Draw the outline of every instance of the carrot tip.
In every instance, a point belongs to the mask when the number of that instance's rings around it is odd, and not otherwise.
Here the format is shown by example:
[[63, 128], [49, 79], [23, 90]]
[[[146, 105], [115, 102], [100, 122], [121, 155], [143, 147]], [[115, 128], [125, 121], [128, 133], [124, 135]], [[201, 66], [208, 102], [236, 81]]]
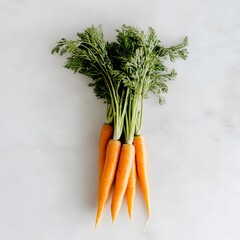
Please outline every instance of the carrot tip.
[[133, 221], [132, 216], [129, 215], [130, 221], [133, 225]]
[[147, 207], [148, 215], [148, 220], [150, 218], [151, 212], [149, 202]]
[[144, 232], [146, 230], [147, 224], [148, 224], [150, 215], [149, 215], [146, 222], [144, 226]]
[[116, 218], [116, 216], [114, 215], [112, 215], [112, 222], [114, 225]]
[[100, 221], [96, 221], [95, 224], [95, 228], [94, 229], [96, 230], [98, 226], [99, 222]]
[[131, 210], [128, 210], [128, 212], [129, 218], [132, 224], [133, 224], [132, 215], [132, 214]]
[[112, 223], [114, 227], [115, 221], [117, 219], [114, 219], [116, 218], [112, 219]]
[[100, 217], [98, 216], [96, 217], [95, 226], [95, 230], [96, 230], [98, 226], [100, 221]]

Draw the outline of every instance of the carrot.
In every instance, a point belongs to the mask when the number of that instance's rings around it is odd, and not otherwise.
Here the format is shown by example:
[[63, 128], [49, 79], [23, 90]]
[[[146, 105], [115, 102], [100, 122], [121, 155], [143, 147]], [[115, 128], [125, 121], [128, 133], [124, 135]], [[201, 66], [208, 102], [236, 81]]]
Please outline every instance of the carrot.
[[120, 209], [125, 192], [128, 184], [128, 180], [131, 173], [132, 166], [134, 159], [135, 153], [135, 149], [133, 145], [131, 144], [123, 144], [121, 150], [119, 162], [116, 174], [116, 178], [115, 185], [112, 198], [111, 211], [112, 217], [112, 221], [114, 222], [118, 213]]
[[116, 170], [119, 156], [120, 153], [121, 143], [119, 140], [115, 140], [111, 139], [108, 144], [107, 146], [105, 162], [101, 177], [100, 186], [99, 184], [98, 201], [98, 208], [96, 218], [95, 227], [97, 227], [101, 218], [104, 208], [105, 205], [109, 195], [110, 189], [112, 185]]
[[141, 186], [143, 192], [144, 198], [146, 205], [148, 213], [148, 216], [150, 216], [150, 210], [149, 191], [149, 186], [147, 172], [147, 166], [146, 155], [145, 142], [144, 137], [139, 135], [134, 137], [134, 143], [136, 154], [136, 158], [137, 170]]
[[102, 125], [99, 138], [99, 147], [98, 164], [98, 181], [100, 185], [101, 174], [104, 166], [106, 151], [108, 143], [112, 137], [113, 132], [113, 128], [112, 125], [106, 123]]
[[134, 159], [131, 171], [131, 173], [129, 178], [127, 187], [126, 192], [126, 197], [128, 208], [128, 213], [131, 221], [132, 221], [133, 205], [133, 203], [136, 191], [137, 171], [136, 173], [136, 160]]
[[[146, 153], [144, 140], [140, 133], [143, 117], [144, 99], [151, 93], [156, 94], [160, 103], [164, 103], [162, 94], [168, 91], [167, 81], [173, 79], [176, 75], [175, 69], [168, 71], [164, 64], [167, 57], [172, 61], [178, 58], [186, 59], [188, 54], [186, 47], [189, 41], [185, 37], [182, 43], [167, 48], [161, 45], [157, 35], [153, 28], [149, 28], [147, 34], [135, 27], [132, 27], [124, 24], [121, 29], [117, 30], [118, 34], [115, 42], [110, 43], [105, 40], [102, 27], [93, 27], [88, 28], [83, 32], [77, 34], [77, 39], [73, 40], [69, 40], [62, 38], [52, 50], [52, 54], [57, 53], [60, 55], [69, 54], [64, 67], [74, 71], [74, 73], [80, 73], [92, 79], [89, 84], [97, 98], [103, 100], [106, 105], [106, 122], [113, 125], [112, 134], [105, 129], [104, 125], [100, 135], [99, 143], [98, 174], [99, 185], [98, 196], [98, 208], [96, 218], [96, 227], [101, 218], [105, 204], [106, 204], [115, 175], [116, 173], [116, 184], [113, 195], [111, 209], [113, 222], [115, 220], [121, 205], [125, 192], [128, 203], [128, 209], [130, 218], [132, 218], [133, 198], [135, 192], [134, 188], [130, 187], [135, 182], [132, 175], [129, 181], [135, 154], [138, 173], [149, 216], [150, 210], [149, 191], [147, 173]], [[119, 140], [123, 135], [124, 130], [124, 144], [121, 151], [121, 144]], [[110, 135], [112, 135], [112, 139], [109, 141]], [[129, 189], [126, 191], [128, 183]]]

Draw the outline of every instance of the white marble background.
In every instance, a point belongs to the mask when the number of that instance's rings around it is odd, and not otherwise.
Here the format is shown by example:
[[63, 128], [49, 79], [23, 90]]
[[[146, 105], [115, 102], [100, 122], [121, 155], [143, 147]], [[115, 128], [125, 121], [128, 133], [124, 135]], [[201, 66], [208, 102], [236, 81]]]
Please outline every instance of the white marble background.
[[[107, 239], [120, 240], [240, 240], [240, 57], [240, 2], [236, 0], [172, 0], [168, 1], [148, 0], [104, 0], [100, 1], [66, 0], [0, 0], [0, 240], [103, 240]], [[165, 45], [177, 43], [187, 35], [190, 41], [188, 61], [178, 61], [175, 66], [178, 72], [177, 80], [171, 83], [166, 105], [160, 107], [154, 97], [146, 101], [142, 134], [147, 138], [152, 207], [152, 215], [145, 229], [146, 213], [139, 188], [135, 202], [134, 225], [129, 222], [125, 201], [113, 229], [108, 204], [101, 223], [97, 231], [93, 229], [96, 209], [97, 183], [97, 141], [100, 127], [104, 120], [105, 109], [103, 104], [96, 99], [87, 85], [88, 79], [62, 68], [64, 58], [50, 55], [50, 50], [61, 37], [74, 38], [76, 32], [82, 30], [91, 25], [102, 23], [107, 39], [112, 40], [115, 34], [114, 30], [124, 23], [136, 25], [144, 29], [148, 26], [154, 26]]]

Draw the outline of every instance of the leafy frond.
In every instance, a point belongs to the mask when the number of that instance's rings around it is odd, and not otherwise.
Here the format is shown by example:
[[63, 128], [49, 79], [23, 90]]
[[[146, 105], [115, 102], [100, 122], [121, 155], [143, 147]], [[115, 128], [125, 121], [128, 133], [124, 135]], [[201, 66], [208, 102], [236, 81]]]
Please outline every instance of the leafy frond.
[[[165, 102], [163, 95], [168, 92], [168, 81], [175, 79], [177, 73], [174, 69], [169, 71], [166, 65], [166, 59], [169, 58], [172, 62], [179, 58], [186, 59], [188, 55], [187, 47], [188, 43], [187, 37], [183, 39], [182, 43], [169, 47], [164, 47], [158, 37], [154, 29], [149, 27], [147, 33], [136, 27], [124, 24], [117, 32], [116, 41], [110, 43], [105, 41], [102, 26], [91, 26], [81, 33], [77, 33], [77, 40], [69, 40], [62, 38], [52, 50], [52, 54], [57, 53], [61, 55], [68, 54], [67, 60], [64, 67], [71, 70], [75, 73], [80, 73], [85, 75], [92, 79], [89, 84], [97, 98], [102, 99], [111, 107], [107, 107], [119, 123], [122, 121], [122, 117], [127, 111], [126, 119], [127, 123], [126, 132], [126, 136], [132, 136], [137, 121], [139, 130], [141, 126], [142, 110], [142, 103], [143, 99], [148, 97], [149, 93], [155, 94], [158, 97], [160, 105]], [[119, 136], [121, 130], [113, 135]], [[128, 110], [126, 110], [126, 104], [128, 101]], [[123, 128], [120, 123], [119, 129]]]
[[175, 61], [176, 59], [181, 58], [185, 60], [186, 60], [187, 56], [188, 56], [188, 52], [186, 47], [188, 46], [188, 39], [189, 38], [185, 37], [182, 43], [176, 45], [168, 48], [161, 47], [163, 48], [159, 49], [159, 55], [160, 57], [169, 56], [169, 57], [171, 61]]
[[66, 68], [74, 71], [74, 73], [80, 73], [92, 78], [94, 82], [88, 85], [93, 88], [93, 92], [95, 93], [98, 98], [102, 98], [104, 99], [109, 98], [110, 94], [109, 90], [106, 84], [106, 74], [112, 71], [112, 65], [107, 52], [106, 47], [106, 43], [104, 39], [103, 31], [101, 26], [96, 27], [92, 26], [93, 27], [88, 28], [82, 33], [77, 33], [77, 40], [67, 40], [63, 38], [58, 42], [56, 47], [53, 48], [52, 53], [57, 53], [61, 55], [67, 53], [70, 55], [67, 60], [64, 66]]

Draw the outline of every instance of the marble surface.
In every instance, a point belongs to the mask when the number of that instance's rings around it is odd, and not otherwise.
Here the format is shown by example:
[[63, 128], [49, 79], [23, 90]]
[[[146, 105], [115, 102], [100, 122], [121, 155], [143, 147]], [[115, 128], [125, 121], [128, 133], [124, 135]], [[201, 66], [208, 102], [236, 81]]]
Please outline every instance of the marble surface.
[[[172, 0], [168, 1], [148, 0], [94, 1], [68, 0], [0, 0], [0, 202], [0, 240], [100, 240], [107, 239], [150, 240], [239, 240], [240, 232], [240, 78], [240, 4], [238, 0]], [[147, 138], [149, 173], [151, 192], [152, 215], [146, 226], [146, 212], [139, 187], [135, 201], [134, 220], [133, 226], [129, 220], [125, 201], [114, 227], [112, 227], [109, 202], [98, 230], [94, 232], [97, 190], [97, 142], [100, 127], [104, 120], [104, 105], [96, 99], [87, 85], [88, 79], [61, 68], [65, 59], [49, 54], [56, 41], [63, 37], [74, 38], [76, 32], [82, 30], [91, 25], [102, 23], [106, 37], [109, 41], [114, 38], [114, 30], [124, 23], [136, 25], [143, 28], [153, 25], [165, 45], [177, 43], [187, 35], [190, 42], [189, 49], [190, 55], [186, 62], [180, 61], [175, 64], [178, 75], [177, 80], [170, 83], [166, 106], [159, 106], [155, 97], [146, 101], [142, 134]]]

